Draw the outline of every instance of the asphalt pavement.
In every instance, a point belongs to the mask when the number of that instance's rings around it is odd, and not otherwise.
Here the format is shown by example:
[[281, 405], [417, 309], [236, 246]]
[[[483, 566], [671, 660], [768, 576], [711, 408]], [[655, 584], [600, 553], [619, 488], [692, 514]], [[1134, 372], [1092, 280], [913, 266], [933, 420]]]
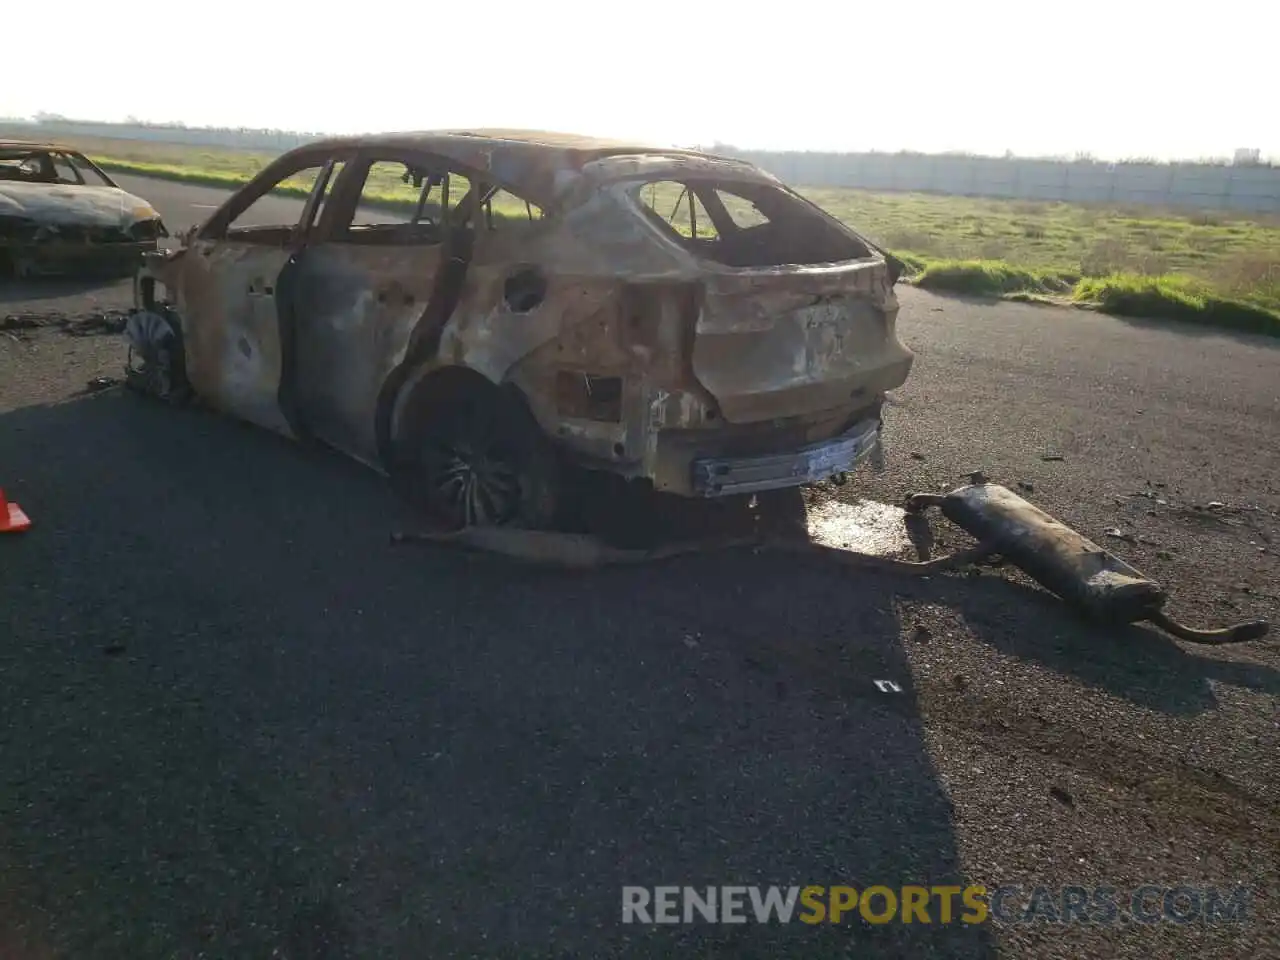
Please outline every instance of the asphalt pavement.
[[[0, 538], [0, 867], [0, 957], [836, 957], [1279, 957], [1280, 647], [1276, 639], [1230, 648], [1196, 648], [1147, 629], [1101, 630], [1083, 624], [1019, 573], [999, 569], [912, 582], [749, 552], [582, 574], [535, 572], [489, 558], [388, 544], [405, 515], [381, 480], [360, 465], [200, 411], [166, 409], [113, 390], [83, 393], [90, 378], [119, 375], [125, 352], [116, 338], [43, 329], [0, 330], [0, 484], [35, 520], [28, 535]], [[886, 468], [816, 492], [811, 507], [946, 489], [980, 468], [1167, 584], [1174, 612], [1195, 623], [1280, 616], [1280, 349], [1271, 341], [1039, 306], [963, 301], [904, 288], [900, 331], [919, 359], [888, 409]], [[635, 926], [620, 923], [622, 885], [969, 884], [1063, 887], [1248, 887], [1248, 917], [1238, 922], [909, 924]], [[128, 284], [94, 288], [49, 284], [0, 290], [0, 315], [97, 312], [127, 305]], [[179, 228], [208, 214], [220, 191], [119, 177]], [[936, 519], [944, 550], [964, 539]]]
[[[208, 218], [229, 196], [228, 192], [220, 189], [112, 173], [112, 178], [121, 189], [147, 200], [160, 214], [171, 231], [175, 233]], [[252, 208], [252, 222], [262, 224], [277, 222], [297, 222], [303, 207], [303, 201], [295, 198], [267, 195], [255, 202]]]

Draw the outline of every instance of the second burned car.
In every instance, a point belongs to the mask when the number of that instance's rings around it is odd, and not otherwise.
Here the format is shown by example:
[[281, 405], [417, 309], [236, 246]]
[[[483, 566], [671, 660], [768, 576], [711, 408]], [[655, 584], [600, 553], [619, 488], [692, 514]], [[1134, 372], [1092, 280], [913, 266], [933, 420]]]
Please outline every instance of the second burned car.
[[[719, 497], [800, 485], [849, 471], [878, 448], [884, 394], [906, 381], [913, 357], [896, 335], [898, 262], [849, 228], [750, 163], [696, 152], [523, 131], [482, 131], [372, 136], [315, 142], [281, 156], [168, 253], [149, 256], [137, 280], [137, 309], [130, 320], [131, 384], [166, 397], [196, 395], [206, 404], [290, 437], [324, 442], [402, 480], [449, 523], [547, 525], [556, 514], [565, 469], [585, 468], [652, 483], [656, 489], [691, 497]], [[299, 183], [311, 187], [300, 213], [272, 190]]]
[[134, 272], [144, 253], [158, 250], [160, 240], [169, 235], [159, 215], [148, 202], [121, 189], [104, 170], [78, 151], [56, 144], [0, 140], [0, 283], [11, 276], [21, 279], [48, 274], [102, 274], [127, 276]]

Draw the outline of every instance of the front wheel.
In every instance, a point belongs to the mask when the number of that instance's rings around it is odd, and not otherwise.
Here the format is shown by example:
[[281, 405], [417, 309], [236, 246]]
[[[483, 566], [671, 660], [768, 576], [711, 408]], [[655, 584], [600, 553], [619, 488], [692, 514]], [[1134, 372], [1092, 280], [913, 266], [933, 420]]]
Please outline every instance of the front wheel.
[[536, 529], [550, 527], [556, 519], [559, 471], [555, 455], [531, 415], [509, 397], [478, 395], [452, 399], [429, 413], [412, 442], [414, 496], [443, 524], [452, 529], [474, 526], [516, 526]]
[[138, 310], [130, 314], [126, 324], [125, 333], [129, 343], [129, 354], [126, 369], [126, 383], [130, 388], [168, 403], [180, 404], [190, 399], [191, 391], [185, 372], [185, 353], [179, 324], [169, 311]]

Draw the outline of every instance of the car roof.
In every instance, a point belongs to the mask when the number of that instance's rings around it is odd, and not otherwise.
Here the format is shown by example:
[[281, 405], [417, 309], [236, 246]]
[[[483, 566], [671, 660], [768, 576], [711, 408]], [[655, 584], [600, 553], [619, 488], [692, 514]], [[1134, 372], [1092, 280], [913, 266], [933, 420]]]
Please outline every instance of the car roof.
[[317, 150], [384, 148], [426, 152], [437, 155], [477, 171], [491, 173], [496, 181], [503, 182], [535, 201], [544, 201], [557, 192], [557, 184], [564, 175], [578, 173], [585, 164], [608, 157], [629, 156], [647, 156], [698, 159], [748, 165], [744, 162], [697, 150], [558, 132], [516, 129], [480, 128], [476, 129], [419, 131], [327, 138], [310, 142], [289, 153]]
[[339, 144], [361, 146], [406, 146], [443, 153], [484, 149], [521, 154], [540, 153], [549, 156], [568, 153], [604, 155], [621, 153], [694, 154], [701, 156], [710, 156], [699, 151], [628, 140], [609, 139], [571, 133], [518, 129], [478, 128], [399, 132], [343, 137], [326, 138], [309, 144]]

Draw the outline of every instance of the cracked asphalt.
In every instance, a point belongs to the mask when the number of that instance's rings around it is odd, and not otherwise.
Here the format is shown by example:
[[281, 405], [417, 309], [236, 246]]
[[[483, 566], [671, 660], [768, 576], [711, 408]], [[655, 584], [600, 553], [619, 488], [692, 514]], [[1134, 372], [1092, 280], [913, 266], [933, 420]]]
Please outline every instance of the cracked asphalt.
[[[91, 378], [121, 375], [120, 338], [48, 328], [0, 330], [0, 486], [33, 517], [33, 530], [0, 541], [0, 957], [1135, 957], [1279, 957], [1280, 644], [1274, 639], [1228, 648], [1194, 647], [1145, 628], [1096, 630], [1009, 568], [907, 581], [761, 553], [692, 557], [640, 568], [569, 574], [527, 570], [490, 558], [387, 543], [404, 514], [380, 478], [358, 465], [197, 410], [171, 411], [114, 390], [83, 392]], [[1171, 612], [1196, 624], [1280, 615], [1280, 348], [1265, 340], [1036, 306], [964, 301], [903, 289], [900, 333], [918, 356], [911, 380], [891, 400], [886, 468], [810, 494], [810, 506], [946, 489], [979, 468], [1168, 585]], [[622, 925], [622, 885], [960, 884], [1032, 887], [1248, 887], [1245, 922], [738, 925]], [[128, 305], [128, 285], [0, 288], [0, 315], [84, 315]], [[176, 227], [206, 214], [218, 191], [133, 180]], [[945, 550], [964, 537], [935, 518]]]

